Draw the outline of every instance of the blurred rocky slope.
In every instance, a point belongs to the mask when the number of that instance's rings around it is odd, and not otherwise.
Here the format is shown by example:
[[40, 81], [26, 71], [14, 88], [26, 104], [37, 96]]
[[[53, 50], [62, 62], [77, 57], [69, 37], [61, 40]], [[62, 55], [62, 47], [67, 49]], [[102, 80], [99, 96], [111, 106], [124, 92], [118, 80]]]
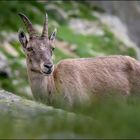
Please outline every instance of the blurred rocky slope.
[[[96, 6], [102, 8], [102, 9], [107, 15], [114, 16], [118, 17], [125, 25], [126, 31], [127, 29], [127, 34], [134, 43], [139, 47], [140, 47], [140, 38], [139, 40], [140, 32], [140, 27], [139, 29], [140, 21], [140, 1], [137, 0], [133, 1], [127, 1], [127, 2], [123, 0], [121, 1], [99, 1], [93, 0], [95, 1], [89, 1], [87, 0], [91, 5]], [[124, 32], [122, 28], [121, 32]]]

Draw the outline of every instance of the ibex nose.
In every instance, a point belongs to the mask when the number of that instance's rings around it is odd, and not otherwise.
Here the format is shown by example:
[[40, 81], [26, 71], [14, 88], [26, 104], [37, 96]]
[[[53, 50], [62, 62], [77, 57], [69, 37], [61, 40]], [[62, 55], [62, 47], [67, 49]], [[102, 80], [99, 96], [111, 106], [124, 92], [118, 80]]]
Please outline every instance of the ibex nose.
[[51, 64], [44, 64], [44, 67], [50, 69], [54, 66]]

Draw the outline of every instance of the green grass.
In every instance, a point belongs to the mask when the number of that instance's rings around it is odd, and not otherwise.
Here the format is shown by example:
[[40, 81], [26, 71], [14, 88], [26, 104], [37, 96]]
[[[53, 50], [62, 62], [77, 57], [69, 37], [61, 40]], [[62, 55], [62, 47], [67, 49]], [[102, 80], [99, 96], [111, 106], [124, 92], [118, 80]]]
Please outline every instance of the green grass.
[[72, 57], [70, 56], [69, 56], [63, 52], [62, 51], [62, 50], [56, 47], [54, 51], [54, 55], [55, 57], [54, 62], [56, 63], [60, 61], [61, 60]]
[[[73, 118], [69, 117], [65, 114], [60, 113], [54, 113], [34, 114], [32, 117], [31, 113], [26, 114], [26, 119], [22, 118], [18, 116], [14, 118], [10, 114], [5, 116], [4, 114], [0, 114], [0, 138], [79, 138], [117, 138], [140, 138], [139, 130], [140, 128], [140, 105], [139, 98], [130, 98], [126, 101], [116, 98], [102, 99], [91, 106], [83, 106], [75, 108], [71, 111], [75, 112], [78, 116]], [[82, 117], [79, 116], [81, 114], [84, 116]], [[90, 116], [90, 119], [86, 118]]]
[[92, 50], [94, 52], [98, 52], [100, 54], [101, 52], [106, 55], [114, 54], [118, 54], [129, 55], [133, 57], [137, 56], [136, 55], [136, 53], [134, 49], [132, 47], [131, 49], [127, 48], [124, 47], [123, 43], [116, 39], [112, 33], [106, 29], [105, 30], [105, 35], [101, 37], [100, 36], [92, 35], [85, 36], [80, 34], [74, 33], [72, 30], [65, 26], [61, 26], [58, 33], [58, 38], [62, 40], [66, 41], [72, 44], [76, 44], [78, 46], [76, 52], [80, 57], [92, 57], [94, 56], [92, 52], [91, 54]]

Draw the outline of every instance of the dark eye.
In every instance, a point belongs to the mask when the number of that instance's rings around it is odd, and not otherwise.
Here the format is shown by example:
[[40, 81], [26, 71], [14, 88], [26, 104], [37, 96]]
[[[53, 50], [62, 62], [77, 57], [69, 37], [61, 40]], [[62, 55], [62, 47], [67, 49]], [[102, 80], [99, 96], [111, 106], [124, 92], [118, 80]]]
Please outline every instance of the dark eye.
[[52, 51], [54, 51], [54, 49], [56, 48], [52, 47]]
[[33, 48], [32, 47], [28, 47], [27, 50], [28, 51], [33, 51]]

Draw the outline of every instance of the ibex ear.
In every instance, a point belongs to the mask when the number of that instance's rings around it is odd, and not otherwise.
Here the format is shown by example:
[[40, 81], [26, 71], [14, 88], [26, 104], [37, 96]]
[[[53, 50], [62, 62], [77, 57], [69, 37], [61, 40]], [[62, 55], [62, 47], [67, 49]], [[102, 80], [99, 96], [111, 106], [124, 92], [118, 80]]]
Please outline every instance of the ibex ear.
[[52, 43], [53, 43], [55, 39], [57, 31], [56, 27], [52, 33], [49, 38], [51, 44]]
[[28, 41], [26, 36], [24, 32], [23, 31], [19, 31], [18, 37], [20, 42], [25, 50], [26, 47], [28, 42]]

